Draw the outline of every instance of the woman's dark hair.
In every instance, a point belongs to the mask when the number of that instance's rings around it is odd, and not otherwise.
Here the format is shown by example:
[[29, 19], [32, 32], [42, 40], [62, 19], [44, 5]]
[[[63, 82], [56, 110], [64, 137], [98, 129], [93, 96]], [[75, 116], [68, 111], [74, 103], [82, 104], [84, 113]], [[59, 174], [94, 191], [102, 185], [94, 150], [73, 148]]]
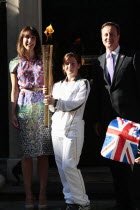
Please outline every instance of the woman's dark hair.
[[23, 45], [23, 40], [24, 36], [28, 34], [28, 33], [32, 33], [30, 34], [36, 37], [36, 44], [34, 49], [35, 53], [35, 58], [37, 58], [42, 54], [41, 47], [41, 43], [39, 35], [37, 31], [34, 27], [30, 26], [26, 26], [28, 27], [23, 28], [19, 35], [17, 43], [17, 48], [18, 56], [25, 60], [27, 60], [27, 59], [24, 46]]

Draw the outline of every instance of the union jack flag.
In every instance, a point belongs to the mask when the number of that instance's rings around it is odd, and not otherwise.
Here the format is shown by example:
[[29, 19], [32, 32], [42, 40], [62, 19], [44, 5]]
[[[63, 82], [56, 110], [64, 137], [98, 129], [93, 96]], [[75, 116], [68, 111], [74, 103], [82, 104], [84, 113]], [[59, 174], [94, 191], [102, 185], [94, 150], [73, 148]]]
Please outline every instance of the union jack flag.
[[140, 136], [140, 124], [134, 122], [118, 117], [117, 118], [110, 122], [110, 123], [107, 130], [105, 140], [102, 148], [101, 153], [102, 156], [116, 161], [123, 162], [133, 165], [134, 164], [138, 149], [138, 147]]

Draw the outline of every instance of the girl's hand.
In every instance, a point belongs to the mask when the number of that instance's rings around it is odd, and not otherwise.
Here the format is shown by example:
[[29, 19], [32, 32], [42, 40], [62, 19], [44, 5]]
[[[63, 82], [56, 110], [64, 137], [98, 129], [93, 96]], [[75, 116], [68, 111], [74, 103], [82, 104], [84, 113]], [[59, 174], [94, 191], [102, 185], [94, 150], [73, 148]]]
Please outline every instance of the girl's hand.
[[19, 125], [18, 120], [15, 114], [13, 114], [12, 117], [11, 121], [13, 126], [17, 129], [19, 129]]
[[45, 95], [49, 94], [46, 92], [48, 92], [46, 87], [44, 85], [43, 87], [43, 94]]
[[52, 97], [48, 95], [45, 95], [44, 101], [45, 105], [54, 105], [55, 101], [56, 100]]

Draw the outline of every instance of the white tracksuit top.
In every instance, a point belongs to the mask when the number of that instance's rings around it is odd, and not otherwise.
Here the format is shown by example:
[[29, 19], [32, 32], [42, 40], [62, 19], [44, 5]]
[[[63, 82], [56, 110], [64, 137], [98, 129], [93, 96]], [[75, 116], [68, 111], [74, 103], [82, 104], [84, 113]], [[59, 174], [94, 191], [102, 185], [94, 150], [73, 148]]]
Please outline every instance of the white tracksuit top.
[[84, 135], [84, 126], [83, 115], [85, 107], [86, 101], [88, 97], [90, 90], [89, 80], [78, 78], [78, 77], [73, 80], [74, 81], [68, 82], [67, 83], [67, 79], [64, 80], [54, 84], [52, 94], [53, 98], [58, 99], [58, 100], [55, 107], [51, 105], [49, 107], [50, 111], [54, 112], [53, 116], [52, 117], [52, 136], [56, 136], [63, 137], [65, 136], [70, 137], [77, 137], [83, 135]]

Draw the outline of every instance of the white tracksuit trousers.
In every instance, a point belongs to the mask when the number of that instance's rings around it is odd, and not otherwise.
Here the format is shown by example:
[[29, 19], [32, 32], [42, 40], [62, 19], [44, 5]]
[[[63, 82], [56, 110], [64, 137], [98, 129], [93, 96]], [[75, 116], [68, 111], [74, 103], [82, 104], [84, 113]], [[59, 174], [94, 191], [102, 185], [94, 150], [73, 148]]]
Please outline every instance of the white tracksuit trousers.
[[58, 169], [63, 187], [63, 191], [65, 199], [67, 204], [73, 204], [86, 205], [90, 203], [88, 197], [85, 192], [85, 187], [81, 173], [79, 169], [77, 169], [77, 165], [78, 165], [83, 145], [83, 138], [74, 137], [76, 138], [60, 137], [52, 136], [53, 146], [54, 148], [55, 158]]

